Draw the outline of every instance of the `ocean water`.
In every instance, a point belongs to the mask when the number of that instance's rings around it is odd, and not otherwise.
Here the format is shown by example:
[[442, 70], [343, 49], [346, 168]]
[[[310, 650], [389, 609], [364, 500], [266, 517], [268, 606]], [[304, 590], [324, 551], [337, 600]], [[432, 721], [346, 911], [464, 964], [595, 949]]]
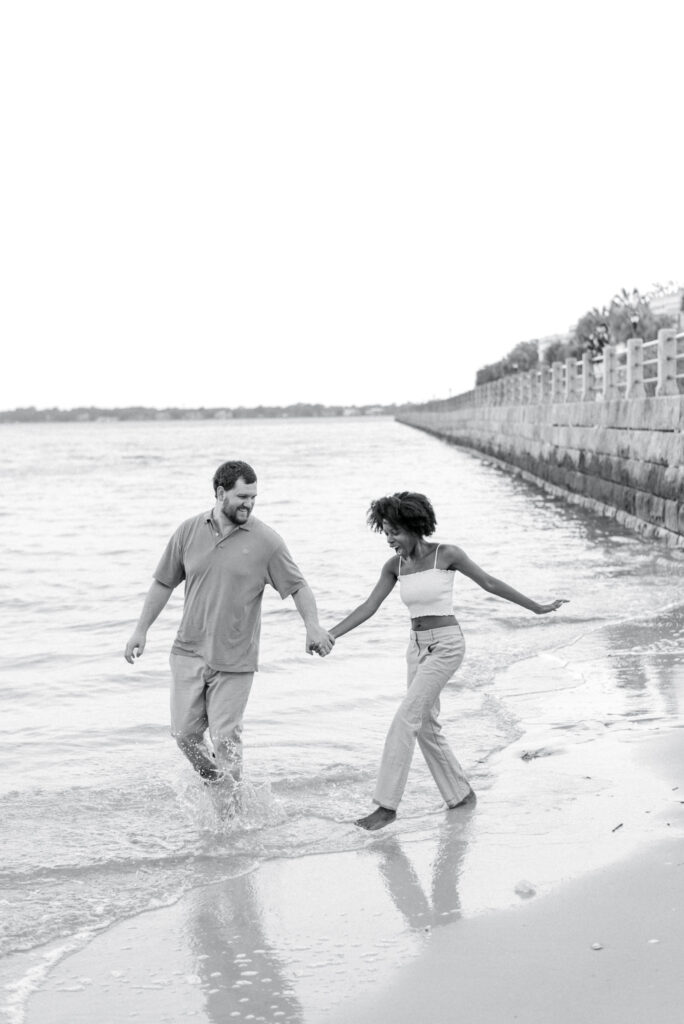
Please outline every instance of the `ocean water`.
[[[237, 818], [226, 819], [218, 798], [204, 787], [171, 741], [168, 729], [168, 654], [181, 612], [182, 594], [177, 592], [150, 633], [144, 657], [129, 667], [122, 654], [162, 548], [178, 522], [211, 506], [213, 469], [223, 460], [239, 456], [254, 465], [260, 478], [256, 514], [282, 534], [316, 594], [322, 623], [332, 625], [367, 595], [389, 553], [384, 540], [364, 525], [369, 500], [401, 488], [424, 491], [436, 505], [439, 540], [457, 543], [480, 565], [536, 599], [570, 598], [562, 613], [539, 617], [488, 595], [465, 578], [456, 579], [455, 610], [466, 636], [467, 658], [441, 700], [443, 725], [478, 792], [491, 790], [507, 751], [518, 750], [529, 760], [552, 751], [554, 739], [600, 742], [606, 734], [628, 736], [682, 723], [674, 670], [684, 659], [682, 554], [562, 502], [451, 446], [386, 418], [25, 425], [2, 427], [0, 515], [0, 604], [3, 620], [0, 666], [0, 827], [2, 831], [0, 944], [14, 1021], [20, 1020], [27, 953], [59, 943], [59, 956], [116, 922], [173, 901], [193, 887], [249, 873], [266, 860], [359, 848], [367, 838], [349, 823], [368, 808], [384, 734], [403, 689], [407, 619], [396, 591], [372, 620], [342, 639], [326, 660], [304, 654], [304, 630], [292, 602], [267, 592], [264, 603], [261, 660], [245, 722], [244, 808]], [[421, 834], [444, 806], [418, 754], [400, 811], [404, 832]], [[512, 810], [511, 832], [525, 836], [525, 807]], [[547, 702], [538, 695], [556, 686]]]

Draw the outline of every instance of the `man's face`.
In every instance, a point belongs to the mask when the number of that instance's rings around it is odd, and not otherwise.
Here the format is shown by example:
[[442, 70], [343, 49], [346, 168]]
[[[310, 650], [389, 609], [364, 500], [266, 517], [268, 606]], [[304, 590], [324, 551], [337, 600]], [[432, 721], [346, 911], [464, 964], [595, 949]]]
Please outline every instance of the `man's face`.
[[257, 494], [257, 483], [248, 484], [241, 476], [231, 489], [227, 490], [222, 487], [217, 488], [217, 500], [224, 516], [235, 525], [242, 525], [247, 522], [253, 509]]

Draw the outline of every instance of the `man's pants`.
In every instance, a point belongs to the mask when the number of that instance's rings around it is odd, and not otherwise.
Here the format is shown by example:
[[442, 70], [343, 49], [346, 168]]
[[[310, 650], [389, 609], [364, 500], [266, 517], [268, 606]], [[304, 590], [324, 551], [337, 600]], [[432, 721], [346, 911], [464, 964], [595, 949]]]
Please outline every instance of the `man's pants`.
[[373, 801], [383, 807], [396, 810], [403, 794], [417, 739], [423, 755], [444, 800], [453, 807], [470, 794], [470, 786], [460, 765], [442, 734], [438, 717], [440, 708], [439, 695], [444, 686], [461, 664], [466, 649], [460, 626], [454, 625], [411, 633], [407, 654], [407, 694], [396, 713], [387, 735]]
[[[254, 672], [233, 673], [214, 670], [198, 657], [180, 655], [172, 653], [170, 657], [171, 675], [170, 705], [171, 711], [171, 732], [180, 748], [201, 776], [211, 780], [220, 777], [222, 773], [229, 772], [236, 782], [240, 780], [242, 763], [242, 720], [252, 686]], [[203, 738], [208, 727], [216, 757], [215, 761], [210, 755]]]

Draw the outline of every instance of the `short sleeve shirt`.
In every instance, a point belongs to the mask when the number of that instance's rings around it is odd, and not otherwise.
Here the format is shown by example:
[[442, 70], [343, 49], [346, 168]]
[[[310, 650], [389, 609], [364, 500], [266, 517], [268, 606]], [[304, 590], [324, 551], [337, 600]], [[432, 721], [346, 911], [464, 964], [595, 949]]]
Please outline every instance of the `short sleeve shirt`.
[[306, 582], [282, 539], [275, 531], [253, 516], [228, 534], [222, 534], [210, 511], [182, 522], [170, 539], [154, 574], [156, 581], [172, 589], [185, 580], [184, 608], [180, 626], [172, 648], [172, 653], [200, 657], [213, 669], [231, 672], [251, 672], [257, 670], [263, 593], [266, 585], [272, 586], [283, 599], [299, 590]]

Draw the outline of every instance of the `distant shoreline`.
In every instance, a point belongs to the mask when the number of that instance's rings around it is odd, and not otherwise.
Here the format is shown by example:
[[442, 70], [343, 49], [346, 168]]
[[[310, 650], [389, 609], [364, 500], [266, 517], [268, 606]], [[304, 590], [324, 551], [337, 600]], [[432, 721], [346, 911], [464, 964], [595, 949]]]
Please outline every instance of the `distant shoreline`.
[[224, 407], [206, 408], [185, 408], [169, 407], [161, 409], [137, 406], [120, 408], [78, 407], [66, 410], [57, 408], [41, 409], [25, 407], [0, 412], [0, 423], [73, 422], [163, 421], [170, 420], [222, 420], [258, 418], [334, 417], [368, 415], [393, 415], [414, 407], [410, 404], [396, 405], [325, 406], [318, 404], [299, 403], [287, 406], [267, 406], [228, 408]]

